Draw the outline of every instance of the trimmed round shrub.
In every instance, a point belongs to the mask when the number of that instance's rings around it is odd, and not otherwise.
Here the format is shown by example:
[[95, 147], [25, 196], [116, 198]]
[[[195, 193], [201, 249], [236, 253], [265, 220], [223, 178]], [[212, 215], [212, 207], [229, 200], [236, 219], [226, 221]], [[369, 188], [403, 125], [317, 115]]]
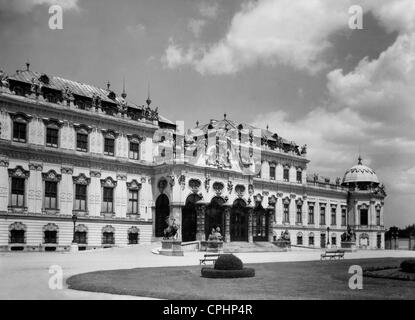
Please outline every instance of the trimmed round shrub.
[[252, 268], [245, 268], [238, 270], [220, 270], [207, 267], [203, 267], [201, 271], [202, 277], [209, 278], [237, 278], [254, 277], [255, 275], [255, 270]]
[[415, 273], [415, 259], [408, 259], [410, 260], [405, 260], [401, 263], [400, 267], [403, 272], [411, 273]]
[[224, 254], [219, 256], [215, 263], [214, 268], [214, 269], [219, 270], [242, 270], [243, 268], [243, 264], [241, 260], [239, 258], [232, 254]]

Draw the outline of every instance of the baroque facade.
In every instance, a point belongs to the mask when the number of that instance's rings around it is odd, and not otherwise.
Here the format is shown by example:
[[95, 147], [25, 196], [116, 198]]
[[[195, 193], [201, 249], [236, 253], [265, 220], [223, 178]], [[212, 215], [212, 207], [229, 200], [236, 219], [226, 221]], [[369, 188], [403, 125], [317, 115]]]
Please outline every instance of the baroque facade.
[[341, 238], [349, 225], [355, 232], [357, 245], [363, 248], [384, 248], [384, 233], [383, 212], [385, 193], [374, 171], [362, 164], [360, 157], [358, 164], [347, 171], [343, 179], [330, 180], [316, 175], [307, 175], [307, 149], [280, 137], [275, 133], [226, 119], [209, 121], [186, 132], [158, 113], [148, 97], [145, 105], [137, 105], [127, 99], [125, 89], [120, 96], [112, 91], [110, 85], [105, 89], [31, 71], [28, 64], [25, 70], [20, 70], [10, 76], [0, 72], [0, 248], [4, 250], [67, 250], [74, 240], [81, 249], [147, 243], [162, 238], [167, 218], [173, 218], [180, 227], [179, 238], [185, 242], [207, 239], [212, 229], [219, 228], [226, 242], [234, 241], [255, 242], [277, 240], [282, 232], [287, 232], [293, 245], [316, 247], [340, 246]]

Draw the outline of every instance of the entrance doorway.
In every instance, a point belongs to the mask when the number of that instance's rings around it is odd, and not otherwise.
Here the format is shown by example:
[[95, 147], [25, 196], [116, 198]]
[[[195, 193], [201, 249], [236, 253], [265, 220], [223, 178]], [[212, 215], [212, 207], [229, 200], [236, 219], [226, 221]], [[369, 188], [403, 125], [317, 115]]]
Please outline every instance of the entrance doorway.
[[158, 237], [163, 237], [164, 235], [164, 230], [167, 226], [166, 220], [168, 216], [169, 218], [170, 213], [169, 200], [167, 196], [168, 195], [162, 194], [157, 198], [156, 202], [155, 223], [155, 236]]
[[245, 201], [241, 199], [237, 199], [234, 203], [231, 211], [230, 224], [230, 233], [231, 241], [248, 241], [248, 215]]
[[214, 197], [211, 201], [210, 205], [206, 208], [205, 221], [205, 229], [206, 239], [209, 239], [209, 235], [211, 234], [213, 228], [217, 229], [219, 226], [220, 230], [220, 234], [224, 235], [224, 213], [223, 215], [224, 207], [223, 209], [224, 200], [220, 197]]
[[196, 194], [190, 194], [186, 200], [185, 205], [182, 209], [182, 242], [194, 241], [196, 240], [197, 224], [197, 219], [196, 202], [202, 198]]
[[268, 222], [269, 222], [266, 210], [261, 206], [258, 206], [254, 211], [254, 226], [253, 241], [268, 241]]

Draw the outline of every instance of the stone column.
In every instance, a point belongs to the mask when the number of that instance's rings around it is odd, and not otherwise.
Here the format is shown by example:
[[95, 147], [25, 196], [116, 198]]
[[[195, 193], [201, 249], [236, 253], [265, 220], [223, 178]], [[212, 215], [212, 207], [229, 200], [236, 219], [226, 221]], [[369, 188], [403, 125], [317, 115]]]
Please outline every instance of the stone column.
[[205, 233], [205, 218], [206, 206], [204, 205], [198, 205], [197, 208], [197, 229], [196, 240], [199, 241], [204, 241], [206, 240]]
[[9, 193], [9, 180], [8, 171], [9, 161], [6, 159], [0, 159], [0, 212], [7, 212], [9, 203], [8, 197]]
[[224, 233], [225, 238], [225, 242], [230, 242], [230, 222], [231, 208], [229, 207], [225, 207], [224, 211], [225, 217], [225, 235]]
[[254, 209], [250, 208], [248, 210], [248, 242], [251, 243], [253, 242], [253, 234], [252, 230], [253, 220], [253, 210]]
[[60, 209], [60, 214], [65, 215], [72, 215], [74, 196], [74, 190], [72, 176], [73, 172], [73, 168], [69, 167], [62, 167], [61, 170], [62, 178], [59, 187]]
[[114, 210], [116, 218], [117, 217], [125, 218], [126, 217], [127, 209], [127, 185], [126, 187], [127, 174], [125, 173], [117, 173], [117, 185], [115, 188], [114, 193], [115, 199], [114, 199], [115, 206]]
[[375, 201], [373, 200], [371, 200], [369, 206], [368, 223], [370, 229], [372, 225], [376, 225], [376, 219], [375, 212], [376, 212], [374, 207], [375, 203]]
[[275, 208], [269, 208], [268, 211], [268, 241], [271, 242], [273, 241], [273, 232], [274, 214]]
[[42, 213], [42, 203], [43, 183], [41, 173], [43, 169], [42, 164], [34, 163], [29, 164], [30, 175], [28, 179], [28, 203], [27, 201], [28, 212], [35, 213]]
[[100, 181], [101, 175], [100, 171], [96, 170], [91, 170], [90, 173], [90, 183], [87, 191], [88, 195], [87, 199], [88, 199], [87, 203], [88, 207], [88, 212], [90, 216], [100, 216], [101, 214], [101, 204], [102, 200], [101, 189], [101, 183]]

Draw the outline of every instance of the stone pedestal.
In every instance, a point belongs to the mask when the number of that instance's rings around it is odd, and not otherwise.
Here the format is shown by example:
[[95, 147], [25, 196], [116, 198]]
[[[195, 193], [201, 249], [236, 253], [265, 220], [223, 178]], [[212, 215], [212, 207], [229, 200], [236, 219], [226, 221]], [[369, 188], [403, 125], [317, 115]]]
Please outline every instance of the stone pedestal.
[[79, 248], [78, 249], [78, 244], [76, 243], [71, 243], [70, 248], [70, 252], [78, 252]]
[[355, 251], [357, 250], [356, 243], [357, 242], [349, 241], [342, 241], [341, 244], [341, 248], [347, 251]]
[[162, 248], [159, 253], [162, 255], [171, 256], [183, 256], [184, 254], [181, 245], [182, 242], [178, 240], [162, 240]]

